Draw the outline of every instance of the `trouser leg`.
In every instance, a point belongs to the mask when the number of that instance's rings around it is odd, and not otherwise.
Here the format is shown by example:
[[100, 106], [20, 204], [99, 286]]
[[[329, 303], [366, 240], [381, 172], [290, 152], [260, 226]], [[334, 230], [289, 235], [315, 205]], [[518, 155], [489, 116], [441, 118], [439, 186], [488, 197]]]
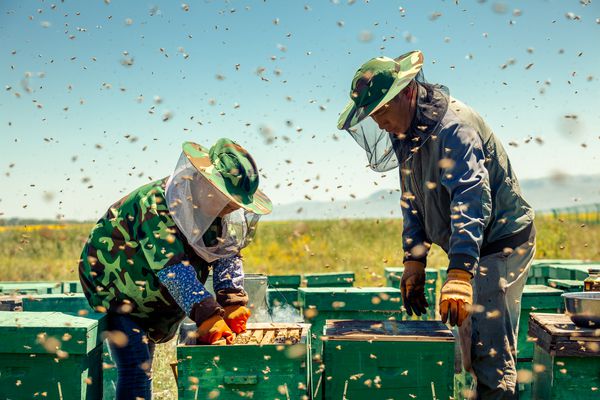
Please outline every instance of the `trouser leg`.
[[109, 315], [109, 330], [123, 332], [127, 338], [126, 342], [121, 340], [113, 341], [110, 345], [111, 352], [116, 362], [118, 374], [117, 387], [117, 400], [126, 400], [143, 399], [150, 400], [152, 396], [152, 361], [154, 350], [154, 343], [148, 340], [143, 330], [127, 316], [114, 314]]
[[[466, 360], [465, 367], [474, 371], [477, 383], [477, 399], [518, 399], [516, 363], [517, 340], [521, 297], [531, 263], [535, 253], [535, 237], [531, 236], [528, 242], [516, 248], [511, 254], [497, 253], [481, 258], [473, 283], [474, 295], [474, 307], [470, 323], [470, 335], [468, 331], [469, 323], [465, 324], [465, 329], [460, 329], [462, 347], [470, 348], [470, 360]], [[467, 342], [471, 338], [470, 347]]]

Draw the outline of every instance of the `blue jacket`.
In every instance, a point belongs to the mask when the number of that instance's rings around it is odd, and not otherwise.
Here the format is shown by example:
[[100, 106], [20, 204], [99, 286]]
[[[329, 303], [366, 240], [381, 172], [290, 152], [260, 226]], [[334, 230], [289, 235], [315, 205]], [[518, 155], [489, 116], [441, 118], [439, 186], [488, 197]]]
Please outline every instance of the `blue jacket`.
[[403, 247], [406, 258], [425, 262], [427, 245], [412, 253], [413, 246], [434, 243], [438, 245], [449, 255], [449, 269], [459, 268], [473, 273], [480, 256], [500, 251], [507, 246], [513, 248], [526, 242], [533, 227], [534, 211], [524, 199], [504, 148], [491, 129], [474, 110], [446, 94], [443, 87], [419, 83], [416, 113], [405, 139], [393, 138], [393, 146], [401, 166], [400, 171], [402, 193], [403, 233]]

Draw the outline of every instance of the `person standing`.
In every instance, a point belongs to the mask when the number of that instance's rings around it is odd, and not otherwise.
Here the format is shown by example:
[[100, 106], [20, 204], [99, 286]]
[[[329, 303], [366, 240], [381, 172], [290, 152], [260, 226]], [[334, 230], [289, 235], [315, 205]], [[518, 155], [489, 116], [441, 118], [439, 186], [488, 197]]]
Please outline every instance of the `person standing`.
[[422, 76], [423, 54], [419, 51], [413, 51], [395, 58], [379, 57], [369, 60], [358, 69], [351, 83], [350, 101], [339, 117], [338, 129], [346, 130], [366, 152], [370, 166], [374, 171], [383, 172], [399, 166], [402, 195], [401, 204], [403, 220], [402, 242], [405, 268], [401, 281], [403, 303], [408, 314], [422, 315], [428, 306], [424, 293], [426, 258], [432, 242], [438, 245], [449, 255], [448, 277], [441, 288], [440, 311], [442, 321], [459, 326], [459, 337], [464, 368], [476, 377], [477, 397], [483, 399], [511, 399], [518, 398], [516, 364], [517, 340], [521, 296], [535, 252], [534, 211], [522, 196], [517, 178], [501, 142], [477, 112], [451, 96], [445, 86], [427, 83]]

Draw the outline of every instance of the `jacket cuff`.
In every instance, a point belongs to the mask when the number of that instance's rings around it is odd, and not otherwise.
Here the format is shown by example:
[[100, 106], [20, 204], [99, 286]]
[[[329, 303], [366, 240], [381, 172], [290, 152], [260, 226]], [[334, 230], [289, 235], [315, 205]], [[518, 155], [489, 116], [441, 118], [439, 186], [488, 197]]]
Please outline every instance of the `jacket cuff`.
[[216, 291], [217, 302], [223, 307], [235, 305], [240, 305], [244, 306], [248, 304], [249, 299], [247, 294], [243, 289], [228, 288]]
[[466, 271], [474, 275], [478, 262], [476, 258], [469, 255], [463, 254], [452, 254], [450, 258], [448, 269], [448, 271], [452, 269], [458, 269]]
[[403, 260], [403, 264], [404, 264], [408, 261], [414, 261], [422, 263], [425, 267], [427, 264], [427, 257], [426, 253], [424, 256], [419, 257], [415, 257], [410, 254], [410, 253], [405, 251]]
[[193, 305], [190, 313], [190, 317], [196, 324], [198, 327], [203, 322], [214, 315], [217, 314], [224, 317], [224, 310], [212, 296], [200, 302]]

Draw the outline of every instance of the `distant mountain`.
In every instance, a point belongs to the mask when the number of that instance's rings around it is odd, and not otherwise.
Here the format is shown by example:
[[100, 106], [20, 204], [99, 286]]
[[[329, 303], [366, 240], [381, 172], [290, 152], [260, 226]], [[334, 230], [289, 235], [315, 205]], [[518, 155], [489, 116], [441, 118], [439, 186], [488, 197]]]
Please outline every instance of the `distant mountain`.
[[[270, 220], [293, 220], [316, 219], [314, 220], [349, 218], [395, 218], [401, 216], [400, 201], [401, 193], [397, 190], [379, 190], [365, 198], [346, 201], [325, 202], [313, 201], [301, 201], [275, 206], [273, 213], [264, 218]], [[587, 204], [600, 203], [600, 175], [592, 175], [590, 176], [569, 176], [552, 178], [548, 177], [536, 179], [522, 180], [520, 184], [525, 198], [536, 210], [541, 211]]]

